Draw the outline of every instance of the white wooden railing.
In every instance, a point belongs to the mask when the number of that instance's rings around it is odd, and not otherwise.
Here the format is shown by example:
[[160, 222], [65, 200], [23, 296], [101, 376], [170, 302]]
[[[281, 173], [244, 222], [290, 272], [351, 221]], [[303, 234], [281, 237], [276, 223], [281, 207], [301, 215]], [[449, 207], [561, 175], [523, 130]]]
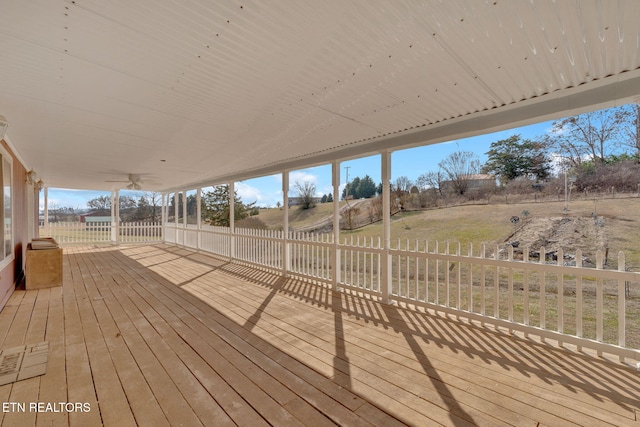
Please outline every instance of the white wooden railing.
[[81, 222], [56, 222], [45, 225], [41, 224], [39, 231], [40, 237], [53, 237], [58, 243], [63, 244], [106, 243], [131, 243], [154, 242], [162, 241], [162, 227], [160, 223], [133, 222], [129, 222], [117, 224], [108, 222], [93, 222], [89, 223]]
[[[563, 252], [558, 250], [556, 261], [535, 260], [526, 248], [517, 260], [513, 248], [487, 247], [462, 249], [457, 243], [394, 241], [386, 251], [380, 239], [350, 237], [335, 244], [332, 234], [297, 233], [272, 230], [236, 229], [232, 235], [229, 227], [193, 226], [177, 226], [165, 223], [165, 241], [242, 262], [279, 271], [334, 286], [380, 297], [384, 301], [394, 301], [441, 311], [482, 324], [554, 340], [562, 346], [570, 344], [579, 349], [583, 348], [640, 361], [640, 324], [635, 310], [640, 306], [640, 273], [626, 271], [624, 254], [617, 255], [617, 270], [604, 269], [604, 253], [597, 252], [595, 268], [582, 266], [582, 253], [575, 253], [575, 265], [565, 265]], [[384, 277], [385, 265], [389, 265], [388, 277]], [[629, 291], [634, 298], [626, 298]], [[546, 254], [542, 247], [539, 253]]]

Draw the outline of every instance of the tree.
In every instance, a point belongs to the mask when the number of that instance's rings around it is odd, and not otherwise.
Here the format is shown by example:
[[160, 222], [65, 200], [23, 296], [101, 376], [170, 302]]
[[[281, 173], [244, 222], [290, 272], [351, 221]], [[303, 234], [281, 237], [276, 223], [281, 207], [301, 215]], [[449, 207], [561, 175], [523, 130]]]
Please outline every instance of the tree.
[[194, 194], [190, 194], [186, 196], [187, 219], [187, 224], [197, 224], [197, 196]]
[[135, 209], [137, 206], [137, 202], [133, 197], [124, 195], [120, 195], [119, 198], [118, 205], [119, 203], [119, 208], [122, 210]]
[[480, 161], [478, 157], [475, 153], [467, 151], [458, 151], [452, 153], [440, 162], [439, 166], [446, 180], [450, 182], [451, 187], [455, 193], [462, 195], [466, 193], [471, 175], [479, 173], [480, 169]]
[[[230, 226], [230, 194], [228, 185], [224, 185], [214, 187], [213, 191], [204, 192], [201, 199], [203, 220], [211, 225], [220, 226]], [[234, 194], [234, 220], [240, 220], [249, 216], [249, 211], [255, 206], [255, 202], [249, 204], [245, 204], [237, 197], [237, 190]]]
[[327, 196], [327, 198], [326, 202], [330, 202], [329, 203], [334, 201], [333, 196], [332, 192], [331, 194], [330, 192]]
[[368, 175], [365, 175], [360, 181], [356, 190], [357, 198], [370, 198], [376, 195], [376, 185], [372, 178]]
[[343, 190], [342, 196], [343, 200], [349, 198], [347, 197], [351, 196], [351, 198], [356, 198], [357, 193], [357, 189], [360, 183], [360, 179], [359, 177], [355, 177], [350, 183], [348, 182]]
[[375, 196], [377, 189], [376, 185], [372, 178], [368, 174], [363, 177], [364, 178], [356, 177], [343, 189], [342, 198], [344, 199], [350, 196], [355, 199], [365, 198], [369, 198]]
[[325, 194], [323, 194], [322, 199], [321, 197], [320, 203], [325, 204], [323, 203], [327, 203], [327, 195]]
[[[58, 222], [59, 220], [59, 216], [61, 213], [62, 208], [56, 203], [55, 202], [51, 202], [48, 207], [48, 211], [50, 215], [50, 223], [51, 222]], [[53, 217], [52, 219], [51, 217], [52, 215]]]
[[534, 178], [540, 180], [547, 178], [550, 174], [551, 170], [551, 162], [545, 150], [545, 145], [541, 142], [536, 142], [526, 139], [521, 139], [520, 135], [513, 135], [511, 137], [491, 143], [490, 149], [486, 154], [488, 159], [483, 168], [483, 172], [495, 175], [499, 177], [502, 184], [517, 178], [522, 177]]
[[111, 204], [111, 200], [110, 196], [103, 195], [90, 200], [86, 203], [89, 209], [94, 212], [103, 212], [107, 211], [110, 215]]
[[395, 182], [392, 186], [392, 194], [396, 197], [392, 198], [392, 199], [400, 204], [400, 209], [405, 209], [408, 197], [409, 197], [410, 191], [413, 185], [412, 181], [408, 177], [404, 176], [399, 176], [401, 177], [396, 178]]
[[542, 138], [542, 142], [555, 150], [573, 166], [579, 167], [584, 160], [592, 159], [597, 166], [604, 164], [607, 157], [620, 143], [621, 134], [625, 124], [629, 119], [630, 110], [622, 108], [614, 108], [590, 112], [554, 121], [550, 132]]
[[162, 194], [155, 192], [144, 192], [139, 194], [138, 201], [137, 215], [140, 221], [149, 221], [155, 223], [161, 221], [161, 214]]
[[396, 179], [394, 185], [394, 191], [399, 194], [406, 194], [410, 193], [411, 188], [413, 185], [412, 181], [407, 177], [405, 176], [401, 176], [397, 178]]
[[634, 155], [640, 160], [640, 104], [632, 104], [625, 108], [628, 114], [625, 123], [622, 128], [623, 144], [631, 148], [633, 152], [632, 155]]
[[301, 182], [297, 180], [294, 185], [295, 190], [296, 190], [301, 201], [300, 208], [304, 210], [310, 208], [315, 207], [315, 199], [316, 187], [314, 183], [310, 181], [305, 181]]
[[[137, 221], [138, 211], [138, 201], [133, 197], [125, 195], [120, 195], [118, 199], [119, 215], [121, 220], [125, 222], [130, 222]], [[110, 215], [110, 211], [102, 211], [102, 213], [106, 215]]]
[[340, 215], [346, 224], [346, 228], [350, 230], [354, 228], [357, 217], [360, 212], [360, 208], [356, 206], [347, 206], [340, 211]]
[[428, 189], [433, 189], [442, 195], [442, 189], [441, 187], [444, 180], [444, 174], [441, 169], [435, 172], [431, 171], [423, 174], [418, 177], [416, 181], [416, 184], [421, 192], [423, 192]]

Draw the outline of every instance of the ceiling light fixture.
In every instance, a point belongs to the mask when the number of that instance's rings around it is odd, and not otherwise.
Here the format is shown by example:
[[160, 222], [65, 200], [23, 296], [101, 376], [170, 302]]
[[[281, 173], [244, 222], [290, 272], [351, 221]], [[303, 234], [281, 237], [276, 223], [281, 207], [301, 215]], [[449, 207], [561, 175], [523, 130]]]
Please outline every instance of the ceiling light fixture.
[[30, 185], [33, 185], [36, 181], [36, 174], [34, 170], [32, 169], [28, 171], [26, 175], [26, 183]]

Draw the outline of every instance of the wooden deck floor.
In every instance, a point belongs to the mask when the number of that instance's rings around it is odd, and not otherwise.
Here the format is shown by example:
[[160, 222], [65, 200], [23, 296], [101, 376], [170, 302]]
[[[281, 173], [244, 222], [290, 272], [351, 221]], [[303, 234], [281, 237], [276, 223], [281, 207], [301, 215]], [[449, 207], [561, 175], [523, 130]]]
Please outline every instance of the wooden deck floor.
[[[253, 426], [394, 425], [548, 425], [640, 425], [640, 375], [630, 368], [452, 320], [331, 291], [319, 286], [218, 260], [171, 246], [154, 245], [118, 248], [65, 249], [63, 287], [34, 291], [16, 291], [0, 315], [0, 349], [43, 341], [50, 342], [47, 374], [0, 387], [2, 426], [53, 425], [94, 426], [231, 425]], [[58, 402], [87, 403], [80, 409], [67, 412]], [[41, 402], [44, 412], [30, 411], [31, 402]]]

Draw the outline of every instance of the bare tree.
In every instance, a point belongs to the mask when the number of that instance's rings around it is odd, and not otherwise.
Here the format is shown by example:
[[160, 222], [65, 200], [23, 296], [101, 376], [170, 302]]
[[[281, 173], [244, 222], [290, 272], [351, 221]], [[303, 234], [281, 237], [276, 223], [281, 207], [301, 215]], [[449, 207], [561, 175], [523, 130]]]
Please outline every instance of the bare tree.
[[368, 208], [369, 210], [369, 215], [371, 222], [381, 219], [383, 214], [383, 198], [380, 196], [373, 199], [370, 203]]
[[583, 161], [587, 159], [591, 160], [597, 165], [603, 165], [607, 157], [619, 144], [622, 130], [629, 117], [629, 111], [622, 108], [595, 111], [554, 121], [550, 132], [542, 140], [569, 161], [572, 166], [579, 167]]
[[439, 165], [445, 178], [450, 184], [454, 192], [461, 195], [465, 194], [468, 188], [471, 176], [480, 172], [480, 161], [478, 157], [475, 153], [468, 151], [457, 151], [452, 153], [440, 162]]
[[396, 178], [394, 186], [395, 191], [399, 193], [409, 193], [411, 188], [413, 184], [411, 180], [407, 177], [405, 176], [401, 176], [397, 178]]
[[404, 176], [401, 176], [396, 179], [392, 189], [392, 193], [395, 197], [393, 199], [400, 204], [400, 210], [405, 208], [410, 195], [410, 191], [413, 185], [412, 181], [408, 177]]
[[61, 213], [62, 207], [61, 209], [60, 205], [55, 202], [53, 202], [49, 204], [48, 208], [49, 214], [53, 215], [53, 219], [49, 221], [52, 222], [58, 222], [59, 220], [59, 216]]
[[301, 202], [301, 209], [308, 209], [315, 206], [315, 198], [316, 188], [315, 184], [309, 181], [302, 181], [304, 182], [295, 181], [294, 187], [298, 194], [300, 198]]
[[110, 196], [102, 195], [88, 201], [87, 204], [90, 210], [102, 212], [106, 211], [110, 211], [111, 205], [111, 200]]
[[442, 194], [441, 189], [442, 182], [445, 180], [444, 175], [442, 169], [435, 172], [431, 171], [423, 174], [418, 177], [416, 181], [416, 184], [421, 192], [423, 192], [429, 189], [434, 189], [432, 190], [437, 191], [438, 194]]
[[624, 144], [631, 148], [636, 156], [640, 157], [640, 104], [633, 104], [628, 107], [628, 114], [626, 123], [622, 128], [622, 135]]
[[139, 221], [148, 221], [156, 223], [161, 221], [161, 212], [162, 194], [155, 192], [141, 192], [135, 195], [138, 198], [137, 203], [137, 207], [134, 220]]
[[346, 228], [350, 230], [353, 229], [357, 221], [357, 217], [360, 212], [360, 208], [356, 206], [348, 206], [340, 211], [340, 215], [346, 224]]

